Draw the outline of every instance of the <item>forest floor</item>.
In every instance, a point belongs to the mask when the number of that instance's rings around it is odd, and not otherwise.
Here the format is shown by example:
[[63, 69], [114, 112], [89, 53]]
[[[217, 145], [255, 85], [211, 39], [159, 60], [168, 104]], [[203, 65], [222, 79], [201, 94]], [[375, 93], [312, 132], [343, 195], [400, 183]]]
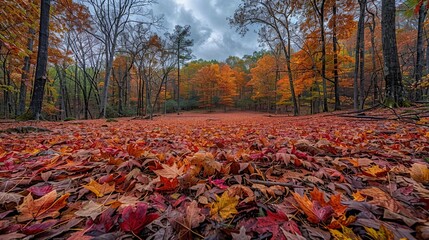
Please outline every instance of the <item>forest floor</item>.
[[0, 122], [0, 239], [47, 239], [51, 238], [80, 239], [368, 239], [429, 239], [429, 119], [427, 107], [397, 110], [379, 109], [358, 114], [345, 112], [296, 117], [253, 113], [187, 113], [162, 116], [149, 120], [122, 118], [116, 121], [96, 120], [78, 120], [67, 122]]

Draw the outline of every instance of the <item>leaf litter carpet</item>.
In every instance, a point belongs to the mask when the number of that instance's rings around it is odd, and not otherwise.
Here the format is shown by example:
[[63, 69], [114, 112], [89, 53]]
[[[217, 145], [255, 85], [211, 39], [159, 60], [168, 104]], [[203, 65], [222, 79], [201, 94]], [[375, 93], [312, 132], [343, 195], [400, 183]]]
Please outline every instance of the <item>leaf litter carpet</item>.
[[0, 239], [253, 239], [429, 239], [429, 167], [429, 137], [428, 118], [422, 118], [416, 123], [393, 120], [370, 120], [339, 117], [325, 114], [299, 117], [273, 116], [247, 113], [229, 114], [187, 114], [162, 116], [152, 121], [124, 118], [114, 122], [99, 120], [60, 122], [0, 122]]

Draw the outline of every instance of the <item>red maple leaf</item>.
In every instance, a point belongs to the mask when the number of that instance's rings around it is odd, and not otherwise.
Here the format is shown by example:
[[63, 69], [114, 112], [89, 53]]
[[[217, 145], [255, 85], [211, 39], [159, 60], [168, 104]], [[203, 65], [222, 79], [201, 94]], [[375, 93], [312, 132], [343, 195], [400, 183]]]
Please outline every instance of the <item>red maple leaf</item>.
[[135, 234], [137, 234], [148, 224], [159, 217], [158, 213], [153, 213], [147, 214], [148, 207], [146, 203], [140, 202], [142, 203], [138, 203], [136, 207], [129, 206], [123, 209], [121, 218], [120, 227], [123, 231], [131, 232]]
[[28, 188], [28, 191], [32, 193], [34, 195], [38, 197], [41, 197], [47, 194], [53, 190], [53, 186], [52, 185], [48, 185], [38, 186], [35, 185]]
[[161, 176], [160, 177], [161, 183], [164, 185], [162, 186], [154, 189], [157, 191], [170, 191], [174, 190], [178, 187], [179, 183], [177, 177], [170, 180], [168, 178]]
[[120, 216], [116, 214], [115, 215], [116, 211], [114, 208], [107, 208], [96, 220], [92, 220], [90, 217], [89, 219], [86, 223], [87, 228], [91, 228], [92, 231], [98, 231], [102, 233], [108, 233], [117, 223], [119, 217]]
[[257, 222], [255, 226], [254, 225], [254, 230], [260, 234], [267, 232], [272, 232], [272, 239], [280, 239], [285, 240], [287, 239], [281, 230], [281, 228], [294, 234], [302, 235], [295, 221], [289, 220], [285, 213], [278, 211], [275, 213], [268, 210], [267, 212], [267, 216], [257, 218]]

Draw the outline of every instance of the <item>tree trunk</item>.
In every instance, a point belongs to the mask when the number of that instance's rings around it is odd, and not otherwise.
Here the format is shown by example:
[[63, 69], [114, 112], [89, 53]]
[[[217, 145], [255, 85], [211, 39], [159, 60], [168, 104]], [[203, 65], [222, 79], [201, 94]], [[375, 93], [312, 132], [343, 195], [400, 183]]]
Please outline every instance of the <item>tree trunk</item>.
[[[364, 24], [365, 12], [366, 0], [359, 0], [360, 12], [358, 24], [357, 37], [356, 43], [355, 58], [354, 84], [354, 109], [356, 110], [360, 108], [360, 100], [364, 94], [364, 92], [363, 91], [359, 92], [359, 85], [358, 79], [359, 75], [361, 75], [363, 71], [358, 71], [361, 69], [360, 68], [364, 67], [364, 62], [362, 62], [362, 58], [365, 57], [360, 55], [365, 52], [361, 49], [364, 44], [363, 45], [364, 37]], [[360, 76], [361, 81], [361, 85], [363, 82], [363, 76]]]
[[56, 70], [59, 81], [60, 87], [60, 96], [59, 94], [60, 102], [60, 119], [63, 120], [68, 117], [66, 107], [65, 101], [66, 97], [65, 84], [65, 67], [64, 65], [61, 69], [59, 65], [55, 64], [55, 70]]
[[400, 69], [397, 47], [395, 23], [395, 17], [396, 11], [395, 0], [382, 0], [382, 18], [381, 22], [382, 28], [382, 35], [384, 67], [385, 82], [386, 86], [385, 92], [386, 96], [386, 104], [390, 107], [396, 107], [404, 105], [404, 91], [402, 81], [402, 77]]
[[40, 24], [39, 41], [37, 61], [34, 86], [29, 110], [28, 111], [28, 116], [29, 118], [38, 120], [41, 113], [44, 94], [45, 85], [47, 80], [47, 70], [48, 56], [49, 34], [49, 24], [50, 0], [42, 0], [41, 3]]
[[338, 43], [337, 38], [337, 9], [336, 0], [334, 0], [333, 9], [333, 40], [334, 68], [334, 72], [333, 70], [334, 76], [334, 87], [335, 101], [334, 110], [340, 110], [340, 105], [339, 84], [338, 63], [338, 52], [337, 47]]
[[371, 16], [371, 24], [369, 25], [371, 40], [371, 57], [372, 67], [371, 80], [371, 84], [373, 88], [373, 106], [375, 106], [379, 98], [378, 83], [377, 78], [376, 59], [376, 55], [375, 34], [376, 23], [375, 18], [375, 14], [368, 10], [368, 8], [367, 7], [367, 11]]
[[[25, 111], [25, 104], [27, 96], [27, 84], [29, 80], [30, 70], [30, 56], [25, 56], [24, 60], [24, 64], [23, 71], [21, 78], [19, 96], [19, 104], [18, 111], [17, 115], [22, 115]], [[33, 36], [35, 33], [34, 29], [30, 28], [29, 31], [30, 36], [29, 36], [28, 40], [27, 49], [31, 52], [33, 51], [34, 41]]]
[[360, 19], [362, 18], [362, 22], [358, 23], [362, 24], [360, 32], [361, 36], [359, 45], [360, 43], [359, 51], [360, 49], [359, 60], [359, 72], [360, 70], [359, 76], [360, 82], [359, 80], [360, 92], [359, 107], [362, 111], [364, 109], [365, 97], [365, 44], [365, 22], [364, 24], [365, 16], [365, 12], [367, 0], [361, 0], [360, 2], [359, 0], [361, 14]]
[[287, 74], [288, 74], [291, 96], [293, 102], [294, 110], [293, 108], [294, 114], [295, 116], [299, 115], [299, 108], [296, 96], [294, 87], [292, 70], [291, 63], [291, 57], [290, 55], [291, 51], [291, 47], [290, 32], [288, 28], [287, 31], [287, 45], [286, 47], [284, 41], [281, 41], [282, 46], [284, 54], [285, 54], [287, 70]]
[[114, 47], [112, 51], [109, 51], [109, 46], [106, 46], [106, 60], [105, 67], [106, 65], [105, 73], [103, 90], [102, 94], [102, 98], [100, 106], [101, 106], [100, 113], [100, 117], [106, 118], [106, 111], [108, 100], [108, 88], [109, 88], [111, 72], [113, 63], [114, 57], [113, 53], [115, 52], [115, 48]]
[[322, 78], [323, 98], [323, 112], [328, 112], [328, 98], [327, 89], [326, 68], [326, 40], [325, 33], [324, 20], [325, 0], [322, 0], [321, 5], [319, 10], [320, 26], [321, 36], [322, 58], [321, 56], [322, 65], [321, 74]]
[[[423, 49], [423, 35], [424, 21], [426, 17], [427, 13], [427, 9], [425, 5], [421, 5], [419, 9], [418, 16], [418, 30], [416, 47], [416, 51], [417, 57], [416, 55], [415, 74], [415, 82], [417, 86], [419, 85], [422, 79], [422, 75], [424, 62]], [[416, 100], [418, 100], [421, 98], [421, 94], [419, 94], [419, 89], [416, 89]]]
[[177, 83], [178, 81], [177, 90], [177, 106], [178, 104], [177, 115], [181, 114], [180, 113], [180, 38], [178, 43], [177, 50]]

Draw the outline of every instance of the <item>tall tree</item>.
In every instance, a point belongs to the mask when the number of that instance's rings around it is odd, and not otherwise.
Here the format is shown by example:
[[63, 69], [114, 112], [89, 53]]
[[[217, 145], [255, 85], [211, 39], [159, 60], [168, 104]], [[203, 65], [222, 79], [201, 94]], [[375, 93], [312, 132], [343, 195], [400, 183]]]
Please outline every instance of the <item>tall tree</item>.
[[[155, 2], [152, 0], [123, 0], [119, 1], [115, 0], [85, 0], [92, 9], [92, 19], [96, 27], [97, 31], [91, 33], [104, 44], [105, 69], [104, 82], [100, 107], [100, 117], [106, 117], [106, 110], [108, 102], [109, 86], [114, 57], [118, 48], [118, 42], [119, 36], [123, 33], [127, 25], [132, 21], [136, 20], [132, 18], [137, 15], [141, 17], [148, 17], [152, 16], [152, 12], [145, 8]], [[153, 22], [153, 18], [148, 21]]]
[[338, 48], [337, 27], [337, 1], [335, 0], [333, 2], [332, 10], [333, 14], [332, 20], [333, 24], [332, 29], [333, 47], [334, 61], [334, 68], [333, 72], [334, 76], [334, 87], [335, 101], [334, 110], [340, 110], [340, 106], [339, 85], [339, 73], [338, 68], [339, 70], [338, 55]]
[[395, 0], [382, 0], [382, 21], [381, 19], [382, 34], [384, 69], [384, 74], [386, 89], [385, 87], [386, 103], [387, 105], [393, 107], [404, 106], [404, 91], [402, 81], [402, 76], [399, 62], [395, 26], [396, 28], [395, 19], [396, 9]]
[[180, 114], [180, 64], [187, 60], [192, 59], [192, 52], [191, 48], [193, 45], [193, 39], [190, 39], [191, 31], [191, 27], [188, 25], [182, 26], [176, 25], [174, 30], [172, 34], [167, 34], [172, 44], [172, 50], [177, 58], [177, 102], [178, 106], [177, 110], [177, 114]]
[[289, 80], [292, 101], [294, 108], [294, 115], [299, 115], [299, 109], [297, 99], [295, 94], [292, 70], [291, 65], [291, 47], [292, 13], [296, 10], [294, 1], [266, 0], [259, 1], [253, 0], [242, 0], [241, 4], [235, 11], [233, 18], [229, 19], [231, 25], [236, 26], [239, 32], [244, 35], [249, 30], [248, 25], [257, 24], [261, 26], [261, 32], [265, 34], [269, 32], [274, 36], [276, 41], [280, 44], [286, 60], [287, 72]]
[[51, 1], [49, 0], [41, 0], [40, 22], [39, 39], [37, 61], [34, 86], [29, 109], [27, 113], [27, 116], [32, 119], [39, 119], [41, 113], [45, 86], [47, 79], [47, 72], [49, 36], [50, 5]]
[[[354, 84], [354, 106], [355, 110], [359, 109], [363, 109], [364, 99], [365, 99], [364, 84], [364, 68], [365, 64], [364, 59], [364, 49], [365, 43], [364, 45], [365, 37], [364, 31], [365, 25], [365, 20], [366, 0], [358, 0], [360, 12], [359, 16], [356, 45], [355, 60]], [[360, 81], [357, 80], [359, 76]]]
[[[415, 8], [415, 12], [417, 13], [418, 17], [418, 23], [416, 49], [416, 58], [414, 74], [415, 76], [415, 81], [417, 85], [419, 85], [422, 79], [424, 62], [423, 49], [423, 44], [424, 26], [424, 22], [426, 18], [429, 6], [429, 2], [426, 0], [419, 0]], [[422, 94], [419, 94], [417, 91], [416, 96], [417, 94], [416, 99], [420, 98]]]
[[323, 99], [323, 111], [326, 112], [328, 111], [328, 100], [327, 87], [326, 66], [326, 46], [325, 25], [325, 8], [326, 0], [312, 0], [311, 3], [315, 12], [319, 23], [321, 50], [321, 59], [322, 63], [321, 70], [322, 83]]

